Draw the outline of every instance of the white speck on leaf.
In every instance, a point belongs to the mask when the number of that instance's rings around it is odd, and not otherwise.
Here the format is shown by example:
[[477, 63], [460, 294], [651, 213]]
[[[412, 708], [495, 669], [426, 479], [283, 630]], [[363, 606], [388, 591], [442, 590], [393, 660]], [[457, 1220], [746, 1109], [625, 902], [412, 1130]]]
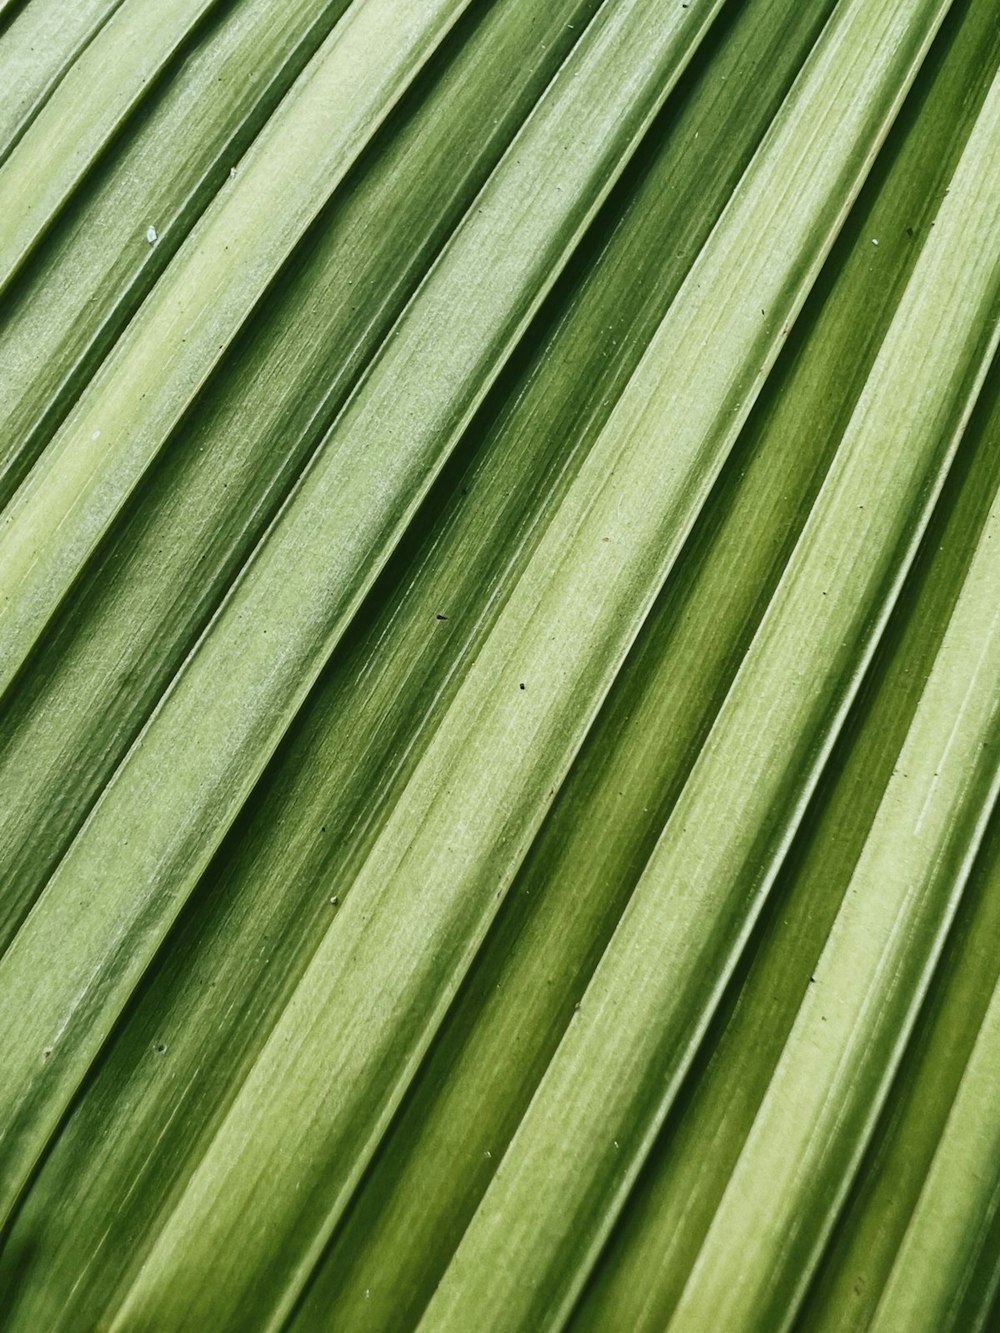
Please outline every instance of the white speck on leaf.
[[152, 225], [148, 225], [146, 232], [146, 239], [149, 244], [153, 245], [157, 242], [158, 236], [157, 229]]

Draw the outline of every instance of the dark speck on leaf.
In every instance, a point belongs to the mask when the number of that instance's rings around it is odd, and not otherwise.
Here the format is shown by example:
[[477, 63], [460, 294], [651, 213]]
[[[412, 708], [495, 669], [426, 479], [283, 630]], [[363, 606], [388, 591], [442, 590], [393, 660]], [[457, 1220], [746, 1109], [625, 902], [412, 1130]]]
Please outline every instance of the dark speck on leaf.
[[519, 686], [519, 689], [523, 691], [526, 689], [525, 685], [522, 681]]
[[436, 621], [447, 621], [448, 617], [445, 615], [437, 612], [436, 617]]

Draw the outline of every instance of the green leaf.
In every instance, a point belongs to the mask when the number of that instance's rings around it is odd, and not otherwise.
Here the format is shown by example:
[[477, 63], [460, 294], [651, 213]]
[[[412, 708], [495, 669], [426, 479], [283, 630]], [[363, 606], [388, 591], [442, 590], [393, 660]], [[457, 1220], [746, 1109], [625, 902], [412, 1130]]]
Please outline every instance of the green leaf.
[[998, 341], [1000, 337], [1000, 29], [976, 0], [694, 0], [651, 7], [640, 0], [316, 0], [79, 4], [63, 23], [49, 0], [0, 1], [0, 72], [12, 91], [0, 119], [0, 422], [0, 1133], [3, 1305], [11, 1329], [631, 1328], [988, 1328], [998, 1297], [995, 902], [1000, 712]]

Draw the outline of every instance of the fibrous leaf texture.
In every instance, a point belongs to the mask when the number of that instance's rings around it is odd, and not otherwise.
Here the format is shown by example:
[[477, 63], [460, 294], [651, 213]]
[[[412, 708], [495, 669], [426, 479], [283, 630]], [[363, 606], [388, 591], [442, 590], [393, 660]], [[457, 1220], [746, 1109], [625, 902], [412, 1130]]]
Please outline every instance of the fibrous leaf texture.
[[10, 1331], [574, 1333], [988, 1330], [1000, 1314], [1000, 14], [984, 0], [0, 0], [0, 1304]]

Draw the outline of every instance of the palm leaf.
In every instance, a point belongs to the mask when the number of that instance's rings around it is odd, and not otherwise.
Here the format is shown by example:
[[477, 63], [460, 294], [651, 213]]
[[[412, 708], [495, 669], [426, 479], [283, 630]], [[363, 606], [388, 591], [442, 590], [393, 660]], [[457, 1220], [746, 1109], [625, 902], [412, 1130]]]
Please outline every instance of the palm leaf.
[[0, 790], [3, 1289], [11, 1328], [693, 1328], [985, 1328], [997, 1292], [996, 814], [1000, 712], [997, 339], [1000, 308], [1000, 29], [973, 0], [699, 0], [664, 7], [633, 0], [84, 4], [60, 27], [47, 0], [0, 6], [0, 64], [16, 94], [0, 122], [2, 447]]

